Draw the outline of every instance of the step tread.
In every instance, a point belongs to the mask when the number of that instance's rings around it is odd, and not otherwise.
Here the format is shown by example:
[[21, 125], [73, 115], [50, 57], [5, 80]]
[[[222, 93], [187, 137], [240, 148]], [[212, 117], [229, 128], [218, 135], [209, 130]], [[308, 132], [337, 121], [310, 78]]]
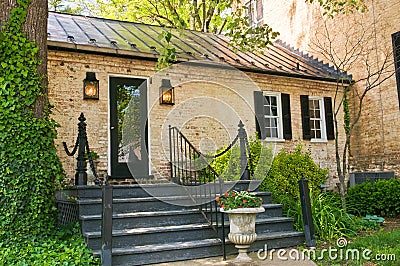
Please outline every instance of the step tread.
[[[200, 230], [206, 228], [211, 228], [208, 224], [204, 223], [195, 223], [197, 224], [175, 225], [165, 226], [153, 227], [133, 228], [129, 229], [117, 230], [113, 230], [113, 236], [131, 235], [140, 234], [158, 233], [163, 232], [173, 232], [189, 230]], [[94, 238], [99, 237], [101, 236], [101, 232], [97, 231], [95, 232], [87, 232], [83, 233], [84, 236], [90, 238]]]
[[[165, 200], [166, 202], [169, 201], [173, 201], [185, 199], [192, 199], [188, 196], [164, 196], [156, 197], [150, 196], [148, 197], [133, 197], [119, 198], [115, 198], [113, 199], [113, 203], [119, 203], [134, 202], [155, 201], [161, 201]], [[84, 198], [76, 201], [80, 204], [87, 204], [100, 203], [102, 202], [102, 198]]]
[[292, 230], [294, 231], [283, 231], [275, 232], [261, 233], [257, 233], [257, 240], [264, 240], [280, 238], [285, 237], [291, 237], [304, 236], [304, 232], [296, 231]]
[[[257, 218], [256, 221], [256, 226], [257, 224], [272, 223], [289, 222], [291, 222], [295, 219], [288, 217], [269, 217], [265, 218]], [[229, 220], [226, 220], [224, 224], [226, 225], [224, 226], [230, 225]], [[215, 223], [214, 224], [215, 226]]]
[[[210, 239], [198, 240], [193, 241], [173, 242], [162, 244], [154, 245], [156, 244], [137, 246], [133, 246], [129, 248], [112, 248], [112, 254], [115, 255], [136, 254], [158, 252], [172, 250], [189, 249], [195, 247], [205, 247], [213, 245], [220, 245], [222, 240], [215, 238]], [[101, 250], [95, 250], [93, 253], [98, 255], [101, 254]]]
[[[183, 209], [182, 210], [178, 210], [156, 211], [148, 211], [125, 213], [121, 213], [113, 214], [113, 219], [120, 219], [127, 218], [142, 217], [163, 216], [173, 216], [183, 214], [198, 214], [200, 213], [198, 209]], [[102, 215], [98, 214], [100, 215], [80, 215], [80, 219], [83, 220], [97, 220], [102, 219]]]

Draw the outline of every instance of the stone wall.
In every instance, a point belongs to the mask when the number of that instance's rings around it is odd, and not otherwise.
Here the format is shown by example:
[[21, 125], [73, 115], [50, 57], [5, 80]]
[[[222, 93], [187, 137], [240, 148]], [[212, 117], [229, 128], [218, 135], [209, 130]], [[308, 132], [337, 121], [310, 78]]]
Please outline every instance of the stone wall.
[[[302, 143], [305, 149], [310, 151], [317, 164], [330, 169], [330, 184], [337, 183], [333, 140], [314, 144], [302, 139], [300, 96], [304, 94], [335, 98], [335, 83], [269, 75], [258, 73], [246, 73], [230, 67], [217, 65], [181, 63], [163, 71], [156, 71], [154, 61], [66, 52], [49, 50], [49, 98], [54, 107], [53, 117], [60, 125], [58, 138], [56, 142], [60, 157], [67, 175], [72, 181], [76, 165], [75, 157], [68, 157], [63, 150], [61, 142], [66, 141], [70, 147], [74, 144], [78, 133], [77, 126], [79, 114], [83, 111], [87, 119], [87, 128], [90, 147], [100, 155], [98, 168], [101, 176], [108, 171], [109, 133], [109, 97], [108, 80], [110, 76], [139, 77], [148, 79], [149, 142], [152, 174], [157, 178], [164, 181], [169, 178], [169, 170], [168, 166], [169, 156], [168, 129], [169, 125], [178, 127], [199, 150], [206, 152], [212, 152], [224, 145], [228, 145], [236, 137], [239, 120], [242, 120], [249, 135], [255, 135], [255, 123], [253, 91], [260, 90], [275, 91], [290, 94], [293, 140], [274, 143], [276, 152], [283, 148], [294, 149], [298, 143]], [[85, 77], [85, 72], [95, 72], [100, 84], [100, 100], [82, 100], [82, 82]], [[169, 78], [175, 89], [175, 105], [159, 105], [159, 89], [162, 78]], [[342, 120], [343, 114], [337, 115]], [[340, 136], [344, 135], [341, 129]]]

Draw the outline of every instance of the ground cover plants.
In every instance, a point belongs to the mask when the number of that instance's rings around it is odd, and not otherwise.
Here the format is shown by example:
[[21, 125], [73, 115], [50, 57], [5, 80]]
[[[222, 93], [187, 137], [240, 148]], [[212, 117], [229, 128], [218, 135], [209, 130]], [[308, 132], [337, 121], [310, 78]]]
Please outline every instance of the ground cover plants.
[[83, 265], [100, 265], [100, 258], [94, 258], [91, 250], [88, 249], [81, 235], [79, 224], [71, 224], [65, 227], [59, 227], [52, 230], [45, 234], [37, 235], [39, 236], [28, 235], [17, 237], [12, 237], [0, 241], [0, 265], [16, 265], [20, 266], [25, 265], [40, 266], [44, 265], [49, 266], [64, 265], [68, 266]]

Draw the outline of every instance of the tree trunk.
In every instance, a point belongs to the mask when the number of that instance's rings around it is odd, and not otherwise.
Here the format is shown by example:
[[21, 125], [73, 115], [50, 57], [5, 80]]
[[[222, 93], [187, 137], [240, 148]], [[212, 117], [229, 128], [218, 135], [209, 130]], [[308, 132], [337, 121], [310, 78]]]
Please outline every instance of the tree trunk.
[[[48, 82], [47, 77], [47, 24], [48, 12], [47, 8], [48, 2], [47, 0], [32, 0], [29, 5], [26, 20], [23, 26], [23, 30], [27, 35], [28, 39], [36, 43], [39, 48], [38, 58], [41, 62], [37, 69], [39, 74], [43, 77], [42, 82], [43, 86], [42, 90], [43, 96], [37, 98], [35, 104], [35, 116], [38, 118], [42, 118], [44, 114], [44, 109], [48, 102], [47, 94], [48, 94], [47, 86]], [[17, 0], [1, 0], [0, 5], [0, 28], [4, 25], [5, 22], [9, 20], [10, 12], [17, 4]]]

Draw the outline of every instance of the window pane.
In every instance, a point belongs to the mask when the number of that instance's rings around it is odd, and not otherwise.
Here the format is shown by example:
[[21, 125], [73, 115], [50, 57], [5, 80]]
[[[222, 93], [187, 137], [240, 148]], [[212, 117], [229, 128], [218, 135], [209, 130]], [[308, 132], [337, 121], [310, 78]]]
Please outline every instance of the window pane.
[[315, 138], [316, 138], [320, 139], [321, 137], [321, 130], [316, 130]]
[[321, 122], [319, 120], [315, 120], [314, 123], [314, 128], [317, 129], [321, 129]]
[[271, 127], [277, 127], [277, 118], [272, 118], [274, 119], [271, 119], [270, 123], [271, 121]]
[[271, 137], [276, 138], [278, 138], [278, 132], [276, 128], [275, 129], [271, 129], [272, 133], [271, 131]]
[[270, 123], [271, 119], [270, 118], [266, 118], [265, 121], [265, 125], [266, 127], [270, 127], [271, 125], [271, 121]]
[[273, 116], [278, 116], [278, 112], [277, 107], [273, 107], [271, 108], [272, 110], [271, 111], [273, 112], [271, 112]]

